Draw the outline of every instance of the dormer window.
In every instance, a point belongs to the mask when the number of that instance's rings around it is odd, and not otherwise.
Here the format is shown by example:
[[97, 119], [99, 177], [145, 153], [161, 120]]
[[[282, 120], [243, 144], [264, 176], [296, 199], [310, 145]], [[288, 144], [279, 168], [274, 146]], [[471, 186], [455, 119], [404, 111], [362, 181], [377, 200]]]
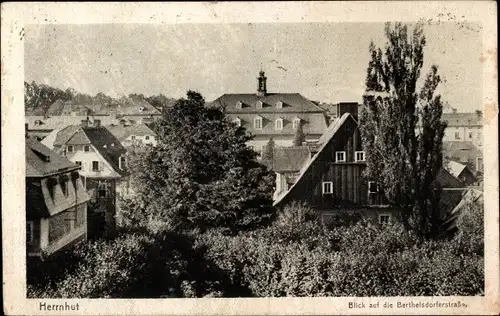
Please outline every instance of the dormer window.
[[301, 119], [299, 118], [295, 118], [293, 121], [293, 127], [294, 129], [298, 129], [301, 123]]
[[256, 102], [256, 108], [258, 109], [262, 109], [263, 105], [263, 102], [259, 100], [259, 101]]
[[233, 123], [237, 125], [235, 126], [241, 127], [241, 119], [237, 118], [235, 119], [234, 119]]
[[283, 128], [283, 119], [279, 118], [277, 120], [276, 118], [275, 125], [275, 130], [282, 130]]
[[140, 108], [139, 106], [139, 110], [140, 112], [144, 111], [145, 108], [141, 106]]
[[282, 101], [278, 101], [276, 104], [276, 108], [281, 109], [283, 106], [283, 102]]
[[240, 101], [239, 100], [236, 104], [236, 108], [239, 109], [241, 109], [243, 107], [243, 103]]
[[258, 130], [261, 130], [262, 128], [262, 117], [257, 116], [257, 117], [254, 118], [254, 128]]

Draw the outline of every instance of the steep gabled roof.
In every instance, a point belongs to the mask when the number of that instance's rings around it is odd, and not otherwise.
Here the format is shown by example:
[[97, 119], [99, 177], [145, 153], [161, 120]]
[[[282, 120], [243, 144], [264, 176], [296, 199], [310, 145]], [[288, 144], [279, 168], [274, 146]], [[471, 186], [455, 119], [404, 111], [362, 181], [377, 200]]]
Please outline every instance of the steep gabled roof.
[[111, 166], [117, 173], [123, 176], [127, 174], [127, 173], [119, 168], [119, 160], [122, 155], [126, 153], [126, 149], [122, 146], [119, 140], [106, 128], [101, 126], [102, 127], [82, 127], [81, 129], [85, 134], [91, 143], [101, 155]]
[[453, 176], [458, 179], [461, 174], [467, 167], [467, 166], [457, 162], [450, 160], [444, 162], [444, 168]]
[[66, 172], [79, 169], [80, 167], [72, 162], [56, 153], [34, 139], [26, 137], [26, 177], [43, 177], [64, 172]]
[[305, 174], [312, 166], [321, 153], [327, 146], [329, 142], [335, 135], [344, 124], [347, 120], [351, 120], [356, 121], [349, 113], [345, 113], [341, 118], [337, 120], [331, 125], [328, 128], [325, 132], [325, 136], [323, 140], [317, 153], [301, 168], [300, 173], [297, 179], [290, 189], [287, 191], [276, 200], [273, 205], [277, 205], [282, 202], [285, 197], [294, 189], [304, 176]]

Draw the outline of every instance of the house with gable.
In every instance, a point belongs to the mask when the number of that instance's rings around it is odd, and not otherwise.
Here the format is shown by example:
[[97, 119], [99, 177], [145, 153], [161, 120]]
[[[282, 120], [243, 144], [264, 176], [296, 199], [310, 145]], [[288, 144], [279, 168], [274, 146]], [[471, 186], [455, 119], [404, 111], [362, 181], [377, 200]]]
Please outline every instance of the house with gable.
[[[316, 144], [308, 145], [312, 157], [304, 163], [288, 190], [280, 192], [275, 198], [274, 205], [280, 207], [295, 201], [305, 202], [310, 206], [318, 211], [325, 222], [364, 218], [382, 224], [401, 220], [401, 210], [389, 203], [384, 194], [377, 184], [376, 179], [366, 179], [363, 175], [366, 165], [365, 153], [363, 149], [358, 124], [358, 106], [345, 105], [339, 108], [339, 116], [332, 123]], [[449, 210], [459, 202], [464, 191], [464, 185], [443, 168], [438, 173], [437, 180], [443, 188], [441, 210]]]
[[49, 149], [33, 138], [26, 137], [26, 220], [26, 229], [27, 259], [42, 259], [69, 247], [87, 238], [87, 207], [90, 197], [83, 185], [79, 172], [81, 167]]
[[237, 125], [245, 128], [256, 137], [247, 144], [260, 154], [271, 137], [274, 139], [276, 146], [292, 146], [295, 132], [298, 128], [302, 128], [307, 141], [317, 141], [328, 127], [325, 111], [314, 103], [298, 93], [273, 93], [267, 91], [267, 78], [262, 70], [258, 78], [258, 88], [256, 93], [230, 93], [224, 94], [210, 103], [210, 106], [221, 108]]
[[113, 234], [116, 224], [117, 199], [120, 195], [124, 196], [128, 194], [129, 182], [127, 169], [126, 150], [121, 143], [110, 131], [100, 124], [99, 120], [94, 120], [94, 124], [90, 126], [88, 121], [83, 121], [80, 125], [67, 127], [58, 132], [54, 140], [53, 146], [54, 150], [81, 167], [81, 174], [84, 185], [91, 197], [89, 217], [91, 225], [89, 232], [94, 233], [104, 230], [108, 234]]
[[106, 127], [121, 143], [124, 147], [128, 147], [134, 144], [139, 144], [155, 146], [157, 142], [156, 137], [156, 133], [152, 130], [145, 124], [127, 124], [126, 122], [122, 122], [119, 124], [114, 124], [106, 126]]

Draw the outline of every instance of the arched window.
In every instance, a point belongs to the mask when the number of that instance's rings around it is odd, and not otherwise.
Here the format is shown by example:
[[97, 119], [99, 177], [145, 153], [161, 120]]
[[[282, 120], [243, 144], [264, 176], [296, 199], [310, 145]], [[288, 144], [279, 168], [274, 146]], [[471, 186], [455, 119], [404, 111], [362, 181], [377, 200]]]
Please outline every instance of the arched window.
[[299, 127], [301, 123], [301, 119], [299, 118], [295, 118], [293, 121], [293, 128], [295, 129], [299, 128]]
[[275, 125], [275, 130], [282, 130], [283, 128], [283, 119], [279, 118], [277, 120], [276, 118]]

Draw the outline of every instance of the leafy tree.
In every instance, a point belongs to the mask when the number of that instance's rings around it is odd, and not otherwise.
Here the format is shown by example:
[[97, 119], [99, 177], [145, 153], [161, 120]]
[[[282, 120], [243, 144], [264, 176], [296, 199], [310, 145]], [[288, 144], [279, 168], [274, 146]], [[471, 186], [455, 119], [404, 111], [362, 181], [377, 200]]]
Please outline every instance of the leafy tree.
[[199, 93], [188, 91], [186, 99], [181, 99], [171, 108], [167, 109], [162, 117], [155, 126], [158, 142], [156, 148], [147, 147], [132, 153], [129, 165], [135, 194], [134, 198], [125, 203], [134, 206], [127, 209], [134, 213], [133, 220], [141, 222], [146, 226], [158, 229], [198, 229], [203, 230], [220, 227], [234, 232], [243, 229], [249, 229], [263, 224], [273, 216], [272, 199], [274, 184], [273, 174], [256, 161], [256, 154], [245, 145], [251, 138], [243, 129], [236, 126], [218, 109], [205, 107], [205, 101]]
[[305, 135], [303, 131], [302, 124], [299, 124], [296, 130], [295, 131], [294, 136], [293, 145], [297, 147], [302, 146], [302, 145], [305, 140]]
[[71, 94], [66, 91], [43, 84], [37, 84], [33, 81], [31, 84], [24, 81], [24, 91], [25, 111], [30, 112], [35, 112], [31, 114], [40, 115], [45, 115], [50, 106], [55, 102], [60, 99], [66, 101], [71, 99]]
[[264, 148], [262, 155], [262, 160], [271, 162], [273, 160], [274, 154], [275, 143], [273, 138], [271, 137]]
[[361, 133], [367, 157], [367, 166], [366, 175], [371, 179], [376, 179], [390, 202], [403, 209], [403, 222], [423, 236], [433, 236], [438, 231], [440, 190], [435, 180], [438, 172], [442, 165], [442, 140], [446, 125], [441, 120], [443, 108], [440, 96], [434, 93], [441, 79], [437, 73], [437, 66], [433, 65], [424, 80], [422, 88], [418, 91], [417, 84], [423, 63], [423, 52], [426, 41], [421, 24], [417, 24], [410, 36], [407, 26], [397, 22], [393, 27], [388, 22], [384, 30], [388, 41], [384, 51], [371, 43], [370, 48], [371, 59], [368, 66], [364, 99], [365, 109], [361, 116]]

